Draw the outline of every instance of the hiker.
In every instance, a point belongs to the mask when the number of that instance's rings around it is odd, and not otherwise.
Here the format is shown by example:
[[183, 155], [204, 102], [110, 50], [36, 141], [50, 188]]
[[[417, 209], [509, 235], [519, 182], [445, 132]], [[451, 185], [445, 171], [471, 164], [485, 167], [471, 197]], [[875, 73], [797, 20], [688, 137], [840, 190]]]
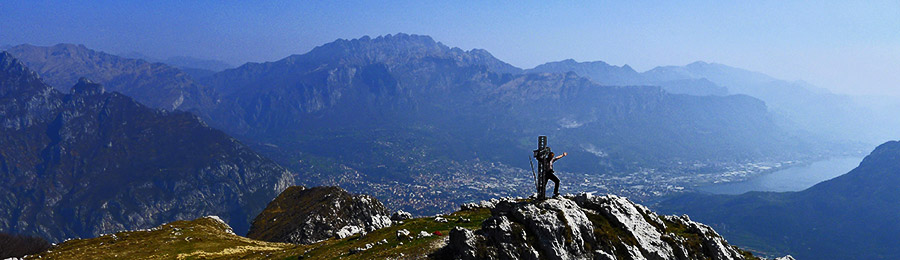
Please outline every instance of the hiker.
[[554, 174], [553, 165], [555, 161], [567, 156], [567, 153], [565, 152], [561, 155], [555, 157], [555, 153], [550, 152], [549, 160], [544, 161], [544, 165], [543, 168], [545, 169], [543, 181], [543, 186], [546, 186], [546, 183], [550, 180], [554, 181], [555, 184], [554, 189], [554, 196], [558, 196], [559, 194], [558, 190], [560, 181], [558, 177]]

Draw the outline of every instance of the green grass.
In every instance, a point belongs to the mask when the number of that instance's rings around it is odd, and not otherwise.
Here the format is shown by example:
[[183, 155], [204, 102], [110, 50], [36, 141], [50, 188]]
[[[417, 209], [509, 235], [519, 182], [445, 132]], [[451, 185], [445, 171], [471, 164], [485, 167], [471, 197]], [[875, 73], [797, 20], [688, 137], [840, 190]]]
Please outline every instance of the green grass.
[[[365, 236], [354, 236], [316, 247], [301, 256], [305, 258], [318, 259], [380, 259], [388, 257], [396, 258], [401, 256], [416, 257], [424, 257], [436, 251], [445, 245], [450, 230], [457, 226], [473, 230], [480, 228], [482, 222], [490, 216], [489, 209], [476, 209], [465, 211], [459, 211], [443, 217], [449, 219], [448, 223], [437, 223], [432, 217], [411, 219], [398, 224], [369, 233]], [[411, 236], [416, 237], [422, 230], [431, 233], [439, 230], [443, 236], [433, 236], [425, 238], [401, 241], [397, 237], [397, 231], [403, 229], [410, 231]], [[369, 243], [375, 244], [383, 239], [387, 240], [387, 244], [377, 245], [370, 249], [356, 254], [349, 254], [350, 249], [364, 246]], [[466, 218], [472, 220], [466, 223], [457, 222], [458, 218]]]
[[[472, 229], [478, 229], [483, 221], [491, 215], [488, 209], [461, 211], [445, 216], [449, 223], [437, 223], [432, 217], [411, 219], [387, 228], [380, 229], [361, 237], [358, 235], [338, 240], [332, 239], [310, 245], [300, 245], [259, 241], [235, 235], [225, 231], [226, 226], [212, 219], [204, 218], [188, 221], [178, 221], [162, 225], [148, 231], [129, 231], [88, 239], [70, 240], [54, 246], [48, 252], [28, 258], [55, 259], [295, 259], [299, 256], [305, 259], [372, 259], [404, 256], [414, 258], [423, 258], [444, 246], [450, 230], [456, 226]], [[444, 235], [401, 241], [396, 236], [397, 230], [408, 229], [414, 238], [421, 230], [430, 233], [439, 231]], [[383, 239], [389, 242], [356, 254], [350, 254], [351, 249], [361, 247], [368, 243], [375, 243]], [[469, 218], [470, 222], [457, 222], [457, 218]]]

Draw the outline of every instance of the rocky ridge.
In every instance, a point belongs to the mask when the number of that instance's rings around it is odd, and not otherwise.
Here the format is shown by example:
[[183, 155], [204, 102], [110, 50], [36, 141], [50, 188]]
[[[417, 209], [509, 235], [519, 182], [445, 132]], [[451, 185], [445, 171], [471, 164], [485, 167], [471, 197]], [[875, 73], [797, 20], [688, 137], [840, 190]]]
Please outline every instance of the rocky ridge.
[[553, 198], [538, 202], [508, 199], [467, 205], [467, 208], [489, 207], [492, 215], [483, 222], [480, 230], [474, 231], [457, 227], [450, 232], [449, 242], [439, 255], [448, 259], [759, 259], [751, 254], [729, 244], [710, 227], [690, 220], [687, 216], [660, 216], [643, 206], [614, 195], [598, 196], [581, 194], [574, 196]]
[[[72, 240], [56, 245], [49, 252], [27, 258], [51, 257], [68, 258], [88, 256], [99, 257], [158, 258], [190, 257], [232, 259], [332, 259], [586, 259], [761, 259], [728, 243], [708, 226], [692, 221], [686, 216], [661, 216], [625, 198], [611, 195], [603, 196], [580, 194], [542, 200], [504, 198], [467, 205], [459, 211], [446, 215], [409, 219], [367, 232], [346, 237], [334, 236], [309, 244], [272, 243], [240, 237], [231, 232], [230, 227], [216, 217], [208, 217], [190, 221], [178, 221], [151, 229], [118, 233], [91, 239]], [[339, 211], [358, 208], [352, 203], [333, 203], [337, 200], [321, 199], [344, 194], [340, 189], [333, 187], [304, 188], [292, 187], [272, 203], [261, 216], [271, 217], [274, 212], [283, 217], [293, 211], [276, 208], [272, 204], [292, 203], [307, 206], [314, 204], [333, 204], [325, 208]], [[319, 210], [320, 215], [334, 215], [328, 210]], [[314, 231], [326, 233], [315, 227], [303, 226]], [[777, 260], [794, 260], [789, 255]], [[364, 215], [381, 214], [370, 211]], [[332, 225], [332, 232], [339, 225]]]

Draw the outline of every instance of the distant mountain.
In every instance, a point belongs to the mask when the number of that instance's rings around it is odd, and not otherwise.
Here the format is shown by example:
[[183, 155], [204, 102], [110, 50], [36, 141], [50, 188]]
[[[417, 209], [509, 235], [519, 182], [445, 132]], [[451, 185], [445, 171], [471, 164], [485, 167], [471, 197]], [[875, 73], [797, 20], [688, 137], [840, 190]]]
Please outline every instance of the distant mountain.
[[818, 184], [804, 191], [783, 193], [753, 192], [734, 196], [694, 194], [681, 196], [662, 202], [658, 207], [661, 211], [680, 214], [685, 213], [700, 221], [711, 225], [734, 243], [746, 248], [775, 255], [789, 253], [801, 259], [900, 259], [900, 248], [896, 247], [900, 236], [900, 203], [896, 203], [900, 195], [900, 141], [890, 141], [879, 146], [861, 162], [859, 166], [846, 174]]
[[207, 106], [214, 102], [213, 95], [209, 90], [196, 83], [186, 74], [180, 70], [160, 63], [153, 63], [143, 60], [122, 58], [118, 56], [91, 50], [82, 45], [60, 44], [49, 47], [42, 47], [27, 45], [20, 45], [9, 49], [10, 53], [19, 59], [29, 67], [37, 71], [46, 82], [60, 91], [64, 92], [80, 78], [85, 77], [104, 85], [108, 90], [122, 93], [150, 107], [168, 110], [190, 110], [202, 106]]
[[878, 108], [865, 103], [855, 102], [851, 96], [834, 94], [804, 82], [791, 82], [780, 80], [764, 74], [715, 63], [696, 62], [683, 66], [661, 66], [642, 73], [636, 72], [626, 65], [622, 67], [612, 66], [601, 61], [589, 62], [576, 62], [572, 60], [565, 60], [540, 65], [527, 71], [564, 73], [571, 71], [604, 85], [650, 85], [659, 86], [671, 93], [695, 95], [712, 95], [745, 94], [762, 100], [779, 119], [779, 124], [787, 128], [794, 128], [814, 134], [823, 139], [874, 143], [891, 137], [893, 130], [900, 126], [900, 120], [879, 112]]
[[627, 65], [621, 66], [622, 67], [610, 65], [602, 61], [586, 62], [577, 62], [571, 59], [561, 61], [544, 63], [532, 69], [526, 70], [527, 72], [544, 73], [561, 73], [574, 72], [579, 75], [586, 77], [602, 85], [613, 85], [617, 86], [638, 85], [644, 83], [640, 78], [640, 74]]
[[189, 70], [198, 70], [207, 71], [213, 73], [227, 69], [234, 68], [235, 66], [226, 62], [218, 60], [197, 58], [188, 56], [176, 56], [165, 59], [154, 58], [138, 52], [129, 52], [127, 53], [119, 54], [120, 57], [132, 59], [141, 59], [145, 61], [156, 63], [163, 63], [186, 71]]
[[621, 67], [610, 65], [602, 61], [584, 62], [577, 62], [571, 59], [555, 62], [549, 62], [525, 71], [528, 72], [539, 72], [560, 73], [573, 72], [577, 74], [588, 78], [597, 83], [602, 85], [619, 86], [648, 85], [659, 86], [670, 93], [704, 96], [714, 95], [721, 96], [728, 94], [728, 89], [718, 85], [703, 78], [685, 77], [672, 77], [670, 78], [649, 76], [644, 73], [639, 73], [627, 65]]
[[43, 83], [36, 73], [27, 68], [6, 51], [0, 54], [0, 179], [0, 231], [42, 236], [56, 243], [66, 238], [89, 237], [129, 229], [149, 228], [166, 222], [215, 214], [221, 216], [240, 232], [246, 232], [253, 217], [262, 210], [265, 204], [293, 182], [293, 177], [287, 170], [253, 152], [245, 146], [222, 132], [208, 127], [195, 116], [184, 112], [167, 112], [146, 107], [119, 93], [105, 91], [101, 85], [82, 79], [73, 86], [69, 94], [64, 94]]
[[706, 79], [721, 86], [727, 87], [730, 93], [746, 94], [763, 100], [776, 113], [801, 129], [817, 134], [824, 138], [836, 140], [848, 140], [875, 143], [894, 137], [895, 130], [900, 126], [900, 120], [892, 116], [881, 116], [868, 104], [855, 102], [851, 96], [835, 94], [801, 81], [795, 82], [780, 80], [764, 74], [715, 63], [697, 62], [682, 66], [674, 66], [658, 67], [644, 73], [645, 77], [657, 80]]
[[177, 56], [168, 58], [162, 62], [169, 65], [179, 68], [183, 69], [188, 68], [208, 70], [210, 71], [217, 72], [232, 68], [236, 67], [235, 66], [219, 60], [203, 59], [193, 57], [185, 56]]

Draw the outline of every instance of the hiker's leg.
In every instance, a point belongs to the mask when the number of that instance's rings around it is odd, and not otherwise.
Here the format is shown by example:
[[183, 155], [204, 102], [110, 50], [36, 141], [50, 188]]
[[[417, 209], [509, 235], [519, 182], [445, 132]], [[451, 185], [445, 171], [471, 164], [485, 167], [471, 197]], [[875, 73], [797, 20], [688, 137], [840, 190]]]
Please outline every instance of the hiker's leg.
[[559, 183], [560, 181], [558, 177], [554, 174], [550, 174], [548, 177], [548, 179], [554, 181], [555, 184], [554, 189], [554, 195], [560, 194], [558, 193]]

